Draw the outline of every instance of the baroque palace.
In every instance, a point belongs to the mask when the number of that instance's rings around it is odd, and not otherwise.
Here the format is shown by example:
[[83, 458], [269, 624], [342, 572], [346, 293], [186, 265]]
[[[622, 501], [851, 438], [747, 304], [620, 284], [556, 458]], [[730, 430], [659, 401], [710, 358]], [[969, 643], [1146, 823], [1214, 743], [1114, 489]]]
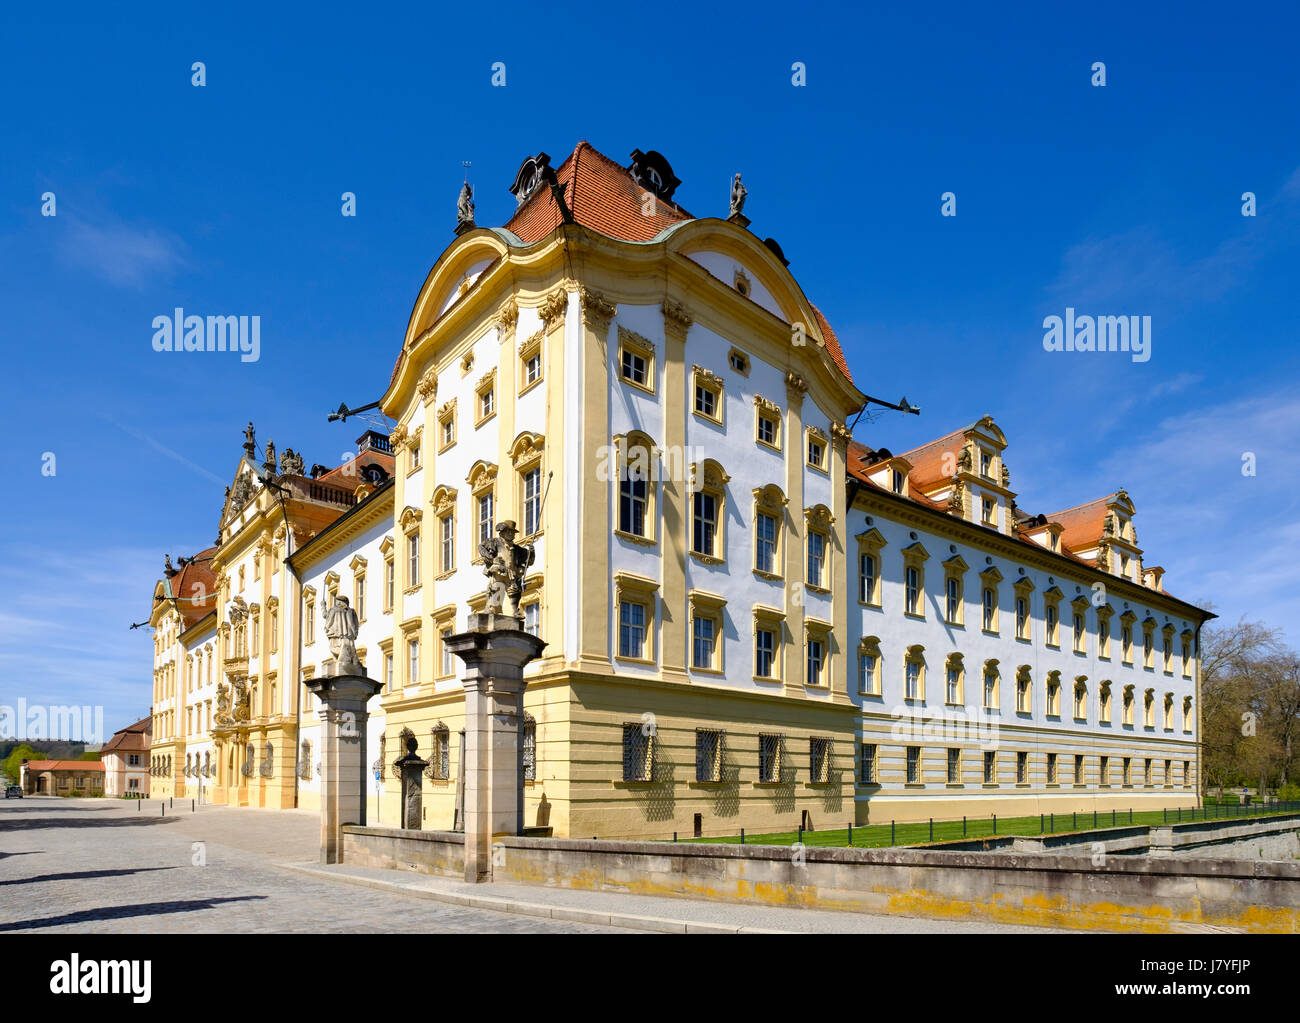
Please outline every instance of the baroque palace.
[[1196, 804], [1200, 627], [1211, 615], [1171, 595], [1136, 543], [1133, 500], [1122, 490], [1066, 511], [1038, 515], [1017, 507], [1002, 432], [989, 416], [903, 454], [854, 441], [848, 428], [865, 404], [832, 327], [790, 274], [779, 244], [750, 233], [738, 180], [729, 218], [695, 218], [673, 200], [679, 182], [661, 154], [636, 151], [625, 167], [582, 143], [556, 168], [544, 152], [523, 162], [513, 185], [518, 210], [503, 228], [477, 228], [465, 193], [456, 238], [426, 276], [379, 408], [397, 424], [388, 436], [368, 430], [344, 465], [306, 468], [299, 453], [257, 449], [252, 423], [221, 512], [218, 544], [167, 568], [154, 593], [155, 645], [151, 793], [265, 807], [319, 807], [320, 720], [304, 683], [330, 658], [323, 609], [345, 596], [359, 615], [358, 656], [382, 688], [369, 707], [370, 823], [398, 825], [399, 785], [392, 764], [412, 734], [425, 761], [424, 827], [456, 827], [463, 713], [459, 665], [443, 643], [486, 598], [479, 544], [507, 519], [537, 551], [521, 600], [526, 625], [547, 647], [525, 670], [525, 823], [560, 836], [655, 838], [837, 826], [852, 822]]

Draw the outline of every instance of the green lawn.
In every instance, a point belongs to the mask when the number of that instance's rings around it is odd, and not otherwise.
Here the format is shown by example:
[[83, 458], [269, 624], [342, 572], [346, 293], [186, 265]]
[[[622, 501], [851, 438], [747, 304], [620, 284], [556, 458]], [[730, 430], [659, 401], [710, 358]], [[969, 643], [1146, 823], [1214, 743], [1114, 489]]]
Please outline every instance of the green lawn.
[[[852, 846], [865, 848], [917, 844], [994, 836], [994, 824], [991, 818], [971, 818], [967, 821], [935, 821], [932, 826], [927, 822], [898, 823], [891, 828], [890, 822], [852, 827]], [[1063, 834], [1094, 829], [1094, 813], [1090, 810], [1073, 817], [1069, 814], [999, 818], [996, 823], [996, 834], [1034, 836], [1045, 834]], [[1166, 816], [1160, 810], [1130, 812], [1097, 812], [1095, 827], [1148, 826], [1179, 822], [1178, 811], [1170, 810]], [[1300, 810], [1297, 806], [1288, 811], [1273, 807], [1218, 807], [1211, 805], [1208, 809], [1210, 819], [1253, 817]], [[806, 831], [801, 839], [806, 846], [845, 846], [850, 844], [848, 829]], [[789, 846], [800, 840], [797, 832], [745, 834], [744, 843]], [[691, 842], [737, 844], [742, 840], [737, 836], [685, 839]], [[1196, 809], [1194, 818], [1190, 809], [1183, 809], [1181, 817], [1183, 823], [1206, 819], [1206, 809]]]

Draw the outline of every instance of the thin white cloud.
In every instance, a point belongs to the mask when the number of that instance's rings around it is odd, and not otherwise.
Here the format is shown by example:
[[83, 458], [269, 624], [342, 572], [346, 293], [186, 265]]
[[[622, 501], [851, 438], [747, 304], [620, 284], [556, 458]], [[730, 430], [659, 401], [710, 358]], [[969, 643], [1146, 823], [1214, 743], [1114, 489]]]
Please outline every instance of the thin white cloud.
[[185, 245], [172, 234], [154, 228], [136, 226], [117, 219], [88, 220], [75, 214], [61, 212], [58, 218], [62, 223], [59, 252], [66, 262], [89, 270], [115, 285], [141, 289], [156, 281], [169, 279], [186, 266]]

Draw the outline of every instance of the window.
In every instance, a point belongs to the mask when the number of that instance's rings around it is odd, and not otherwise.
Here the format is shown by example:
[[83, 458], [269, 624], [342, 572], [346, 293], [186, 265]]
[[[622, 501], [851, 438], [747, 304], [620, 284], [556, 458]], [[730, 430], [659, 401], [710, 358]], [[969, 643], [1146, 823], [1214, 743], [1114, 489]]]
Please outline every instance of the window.
[[1149, 627], [1144, 629], [1143, 646], [1144, 669], [1149, 669], [1153, 667], [1153, 634]]
[[422, 447], [417, 436], [410, 445], [409, 450], [409, 471], [413, 472], [417, 470], [421, 467]]
[[1020, 785], [1028, 785], [1028, 753], [1021, 751], [1016, 754], [1017, 758], [1016, 763], [1016, 783]]
[[449, 641], [454, 632], [450, 626], [439, 630], [439, 641], [441, 656], [441, 676], [447, 677], [455, 674], [455, 656], [450, 648]]
[[476, 501], [477, 515], [477, 530], [478, 542], [482, 544], [492, 539], [494, 531], [494, 495], [490, 492], [479, 496]]
[[721, 730], [711, 729], [696, 729], [696, 782], [718, 782], [722, 780], [722, 769], [724, 734]]
[[881, 658], [877, 640], [873, 637], [865, 638], [859, 650], [858, 674], [859, 684], [859, 693], [866, 695], [880, 695], [880, 682], [879, 673]]
[[756, 407], [756, 438], [757, 442], [778, 451], [781, 449], [781, 415], [779, 407], [773, 402], [756, 394], [754, 399]]
[[1017, 673], [1016, 686], [1016, 713], [1027, 714], [1031, 713], [1031, 680], [1027, 669], [1022, 669]]
[[533, 468], [523, 473], [523, 510], [524, 536], [532, 536], [540, 532], [541, 526], [540, 514], [541, 508], [541, 475], [540, 468]]
[[1086, 711], [1087, 695], [1086, 686], [1081, 682], [1077, 682], [1074, 689], [1074, 708], [1073, 715], [1076, 720], [1086, 720], [1087, 715]]
[[1046, 686], [1046, 714], [1050, 717], [1059, 717], [1060, 711], [1060, 689], [1059, 672], [1054, 671], [1049, 673]]
[[359, 620], [363, 622], [366, 620], [366, 578], [365, 574], [354, 574], [354, 606]]
[[781, 734], [759, 734], [759, 782], [764, 783], [772, 783], [779, 782], [781, 777], [781, 758], [784, 740]]
[[1047, 754], [1047, 785], [1053, 785], [1058, 784], [1058, 755], [1052, 751]]
[[448, 780], [450, 776], [449, 766], [450, 754], [450, 733], [446, 725], [440, 723], [431, 730], [431, 750], [429, 771], [433, 780]]
[[1122, 785], [1128, 787], [1132, 785], [1131, 776], [1131, 757], [1124, 757], [1122, 760]]
[[1190, 661], [1190, 640], [1184, 636], [1181, 641], [1181, 673], [1183, 678], [1191, 678]]
[[1082, 612], [1076, 611], [1073, 616], [1073, 648], [1075, 653], [1083, 654], [1086, 653], [1086, 619]]
[[1127, 685], [1124, 690], [1122, 700], [1123, 724], [1132, 726], [1133, 722], [1133, 708], [1134, 702], [1133, 685]]
[[1084, 756], [1076, 754], [1074, 758], [1073, 782], [1075, 786], [1080, 786], [1084, 784], [1085, 773], [1085, 763]]
[[807, 462], [809, 466], [825, 471], [825, 444], [821, 439], [810, 435], [807, 446]]
[[1191, 783], [1190, 766], [1190, 761], [1184, 760], [1182, 763], [1182, 782], [1184, 787], [1190, 787]]
[[652, 780], [653, 772], [653, 737], [640, 722], [623, 724], [623, 781], [647, 782]]
[[920, 662], [910, 659], [905, 662], [905, 698], [909, 700], [916, 700], [920, 698]]
[[619, 656], [634, 659], [645, 659], [646, 624], [647, 620], [646, 606], [638, 602], [625, 600], [619, 603]]
[[906, 608], [908, 614], [916, 615], [920, 614], [920, 570], [914, 566], [908, 566], [905, 574], [906, 596]]
[[1110, 644], [1110, 627], [1108, 617], [1101, 616], [1099, 611], [1097, 631], [1097, 655], [1099, 659], [1109, 659], [1110, 655], [1109, 642]]
[[1172, 761], [1167, 758], [1164, 762], [1164, 768], [1162, 778], [1163, 785], [1170, 788], [1173, 784]]
[[878, 592], [879, 582], [879, 561], [877, 555], [870, 553], [860, 554], [859, 599], [861, 603], [875, 606], [879, 604]]
[[1110, 782], [1109, 769], [1109, 756], [1103, 754], [1099, 759], [1099, 785], [1102, 787], [1109, 787]]
[[755, 629], [755, 676], [762, 678], [769, 678], [773, 677], [773, 671], [776, 654], [776, 634], [773, 628], [760, 626]]
[[1144, 758], [1144, 764], [1143, 783], [1144, 787], [1151, 787], [1153, 782], [1152, 764], [1153, 762], [1151, 758]]
[[812, 686], [819, 686], [824, 684], [823, 676], [825, 664], [825, 645], [823, 640], [819, 638], [809, 638], [806, 647], [807, 656], [806, 675], [806, 684]]
[[712, 390], [697, 384], [695, 391], [695, 412], [711, 419], [717, 419], [717, 396]]
[[947, 753], [947, 783], [951, 785], [960, 783], [960, 748], [948, 748]]
[[1015, 604], [1016, 612], [1016, 639], [1030, 639], [1028, 632], [1029, 622], [1028, 601], [1026, 597], [1017, 596]]
[[530, 716], [525, 718], [522, 731], [522, 741], [520, 753], [522, 774], [523, 780], [527, 782], [536, 780], [536, 723]]
[[387, 557], [384, 564], [384, 612], [392, 612], [395, 598], [395, 566], [392, 557]]
[[457, 399], [453, 398], [439, 408], [437, 416], [439, 445], [438, 449], [440, 453], [456, 443], [456, 413]]
[[645, 469], [638, 465], [628, 465], [620, 475], [619, 486], [619, 531], [637, 536], [646, 536], [646, 516], [648, 497], [648, 485]]
[[921, 776], [920, 747], [910, 745], [906, 750], [906, 784], [921, 784]]
[[983, 705], [985, 709], [998, 709], [998, 675], [995, 670], [986, 668], [983, 678]]
[[1166, 633], [1163, 638], [1162, 663], [1162, 669], [1165, 674], [1172, 674], [1172, 634]]
[[692, 549], [694, 553], [710, 557], [715, 557], [715, 543], [717, 527], [717, 499], [713, 494], [697, 491], [693, 495], [692, 538]]
[[408, 570], [407, 577], [408, 588], [418, 586], [420, 582], [420, 536], [418, 530], [409, 535], [407, 539]]
[[519, 376], [520, 382], [518, 389], [520, 395], [536, 385], [543, 377], [542, 349], [543, 331], [539, 330], [518, 345], [518, 354], [520, 370]]
[[1132, 665], [1132, 627], [1126, 624], [1122, 626], [1121, 637], [1122, 663]]
[[650, 375], [650, 367], [649, 360], [639, 352], [624, 348], [623, 353], [623, 359], [620, 364], [620, 372], [624, 380], [635, 384], [639, 387], [649, 387]]
[[384, 687], [387, 692], [392, 692], [393, 688], [394, 672], [394, 659], [391, 653], [384, 654], [383, 677]]
[[715, 655], [715, 637], [716, 621], [712, 616], [696, 614], [692, 621], [692, 667], [699, 669], [713, 670]]
[[756, 547], [755, 552], [755, 568], [758, 572], [777, 575], [777, 539], [778, 521], [776, 516], [760, 512], [756, 515], [755, 524]]
[[997, 776], [996, 772], [997, 764], [996, 751], [983, 751], [983, 783], [986, 785], [993, 785], [997, 784]]
[[1111, 696], [1111, 684], [1109, 681], [1101, 682], [1098, 698], [1098, 716], [1099, 723], [1108, 724], [1110, 720]]
[[481, 378], [475, 389], [476, 402], [475, 407], [475, 423], [476, 427], [481, 425], [493, 416], [497, 412], [495, 394], [496, 370], [495, 366]]
[[982, 591], [982, 629], [987, 632], [996, 632], [996, 600], [994, 588], [985, 586]]
[[304, 645], [312, 645], [315, 641], [315, 613], [314, 590], [309, 590], [304, 593]]
[[946, 595], [945, 620], [951, 624], [960, 624], [961, 598], [961, 580], [955, 576], [949, 576], [946, 580], [945, 591]]
[[807, 582], [810, 587], [819, 588], [824, 588], [825, 574], [825, 554], [827, 539], [824, 533], [809, 530], [807, 541]]
[[540, 603], [536, 600], [523, 605], [524, 621], [524, 631], [535, 637], [540, 638]]
[[495, 413], [495, 396], [494, 391], [489, 390], [480, 393], [478, 396], [479, 400], [479, 423], [491, 416]]
[[453, 512], [439, 517], [440, 545], [440, 571], [443, 576], [455, 572], [455, 517]]
[[1057, 636], [1058, 616], [1057, 608], [1055, 604], [1048, 604], [1046, 607], [1045, 618], [1045, 641], [1048, 646], [1058, 646]]
[[987, 525], [996, 525], [996, 502], [992, 499], [983, 497], [981, 506], [982, 510], [982, 522]]
[[419, 680], [419, 642], [417, 638], [407, 641], [407, 652], [408, 656], [406, 684], [411, 685], [417, 684]]
[[712, 423], [722, 425], [723, 394], [723, 382], [721, 377], [711, 371], [697, 365], [692, 369], [693, 389], [693, 410], [696, 415]]
[[1154, 696], [1152, 690], [1147, 690], [1144, 697], [1144, 727], [1150, 729], [1154, 729]]
[[824, 783], [829, 781], [832, 751], [832, 741], [829, 737], [810, 737], [810, 783]]
[[877, 748], [875, 744], [862, 743], [860, 747], [860, 783], [866, 785], [877, 784]]
[[991, 454], [985, 450], [980, 450], [979, 460], [980, 464], [979, 474], [985, 478], [991, 478], [992, 458]]
[[946, 671], [946, 682], [945, 697], [948, 704], [961, 704], [961, 671], [960, 662], [950, 661]]
[[734, 348], [728, 353], [728, 363], [732, 370], [742, 375], [748, 375], [750, 367], [750, 363], [748, 357], [738, 350]]
[[906, 476], [905, 473], [898, 469], [893, 469], [891, 472], [891, 486], [892, 492], [899, 495], [903, 495], [905, 491]]

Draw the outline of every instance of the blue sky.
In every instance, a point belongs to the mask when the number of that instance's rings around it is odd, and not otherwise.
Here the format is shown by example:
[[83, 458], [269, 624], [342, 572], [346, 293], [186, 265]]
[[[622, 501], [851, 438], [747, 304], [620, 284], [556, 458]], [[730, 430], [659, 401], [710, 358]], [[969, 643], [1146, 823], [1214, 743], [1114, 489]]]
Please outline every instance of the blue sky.
[[[0, 290], [8, 495], [0, 515], [0, 702], [101, 703], [112, 728], [148, 712], [151, 662], [149, 631], [125, 628], [145, 617], [164, 553], [186, 554], [210, 544], [246, 423], [312, 461], [335, 462], [362, 427], [325, 423], [328, 408], [375, 399], [386, 384], [418, 286], [451, 237], [462, 160], [472, 160], [479, 224], [502, 224], [514, 206], [507, 189], [522, 158], [543, 149], [559, 162], [582, 137], [617, 160], [637, 148], [664, 152], [683, 181], [676, 198], [695, 215], [726, 215], [729, 175], [743, 171], [753, 232], [779, 239], [799, 282], [835, 325], [860, 388], [923, 406], [921, 418], [886, 415], [856, 431], [864, 442], [901, 451], [991, 412], [1010, 438], [1007, 458], [1022, 508], [1049, 513], [1125, 486], [1138, 506], [1138, 537], [1174, 594], [1290, 628], [1300, 610], [1291, 545], [1300, 539], [1296, 282], [1300, 265], [1300, 82], [1293, 57], [1298, 17], [1290, 6], [1090, 5], [1083, 15], [1030, 6], [925, 5], [924, 14], [754, 3], [713, 10], [497, 3], [488, 9], [315, 4], [287, 14], [276, 6], [58, 5], [59, 21], [28, 5], [0, 14]], [[261, 315], [262, 359], [154, 353], [151, 320], [179, 306], [199, 313]], [[1152, 316], [1153, 358], [1043, 352], [1042, 319], [1072, 306], [1090, 314]], [[957, 217], [939, 216], [942, 192], [956, 193]], [[342, 192], [357, 194], [357, 217], [340, 216]], [[791, 87], [792, 62], [807, 64], [807, 87]], [[1258, 216], [1241, 217], [1242, 192], [1258, 196]], [[1106, 62], [1107, 86], [1090, 85], [1093, 61]], [[506, 63], [506, 87], [491, 87], [492, 62]], [[207, 86], [191, 86], [192, 62], [206, 63]], [[41, 196], [56, 193], [57, 217], [41, 217]], [[43, 452], [56, 453], [57, 475], [41, 475]], [[1241, 475], [1243, 452], [1256, 454], [1257, 475]]]

